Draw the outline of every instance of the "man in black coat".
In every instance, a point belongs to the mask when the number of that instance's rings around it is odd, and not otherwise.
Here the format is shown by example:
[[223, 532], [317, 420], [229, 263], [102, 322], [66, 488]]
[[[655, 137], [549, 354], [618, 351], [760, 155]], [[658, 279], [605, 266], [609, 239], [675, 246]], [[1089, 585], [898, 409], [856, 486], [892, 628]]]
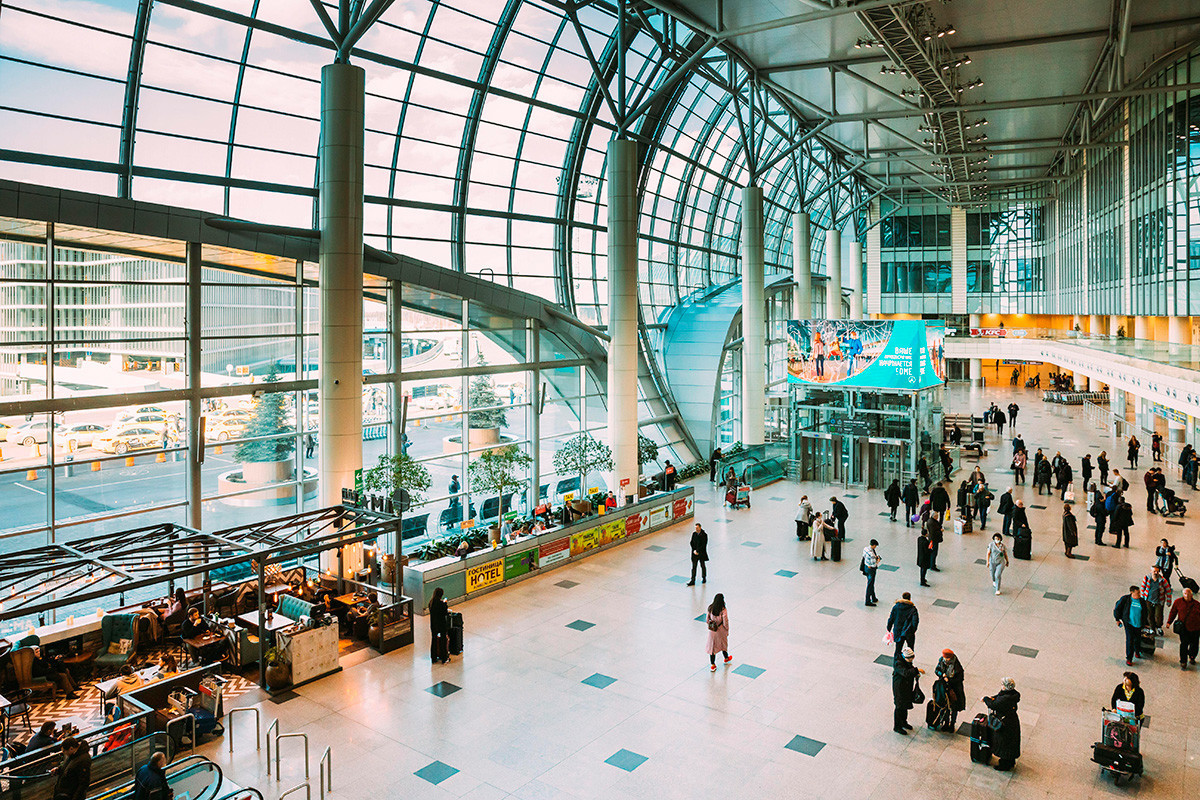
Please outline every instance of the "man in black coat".
[[1139, 646], [1140, 642], [1141, 628], [1150, 624], [1150, 609], [1148, 605], [1141, 597], [1140, 587], [1131, 584], [1128, 594], [1122, 596], [1115, 604], [1113, 614], [1118, 626], [1124, 629], [1125, 639], [1126, 665], [1132, 666], [1134, 657], [1141, 657]]
[[848, 518], [848, 511], [844, 504], [839, 501], [836, 497], [831, 497], [832, 509], [832, 515], [837, 524], [840, 539], [846, 539], [846, 522]]
[[917, 565], [920, 572], [920, 585], [923, 587], [929, 586], [926, 580], [926, 575], [930, 564], [932, 543], [928, 537], [927, 532], [923, 530], [917, 539]]
[[1014, 455], [1018, 452], [1026, 449], [1025, 444], [1022, 437], [1018, 434], [1012, 441], [1013, 453]]
[[134, 795], [133, 800], [172, 800], [174, 793], [165, 774], [165, 768], [167, 761], [166, 754], [160, 751], [151, 756], [150, 761], [141, 767], [136, 774], [134, 785]]
[[88, 747], [73, 737], [68, 737], [62, 741], [63, 763], [54, 770], [57, 774], [57, 778], [53, 793], [53, 800], [86, 800], [90, 786], [91, 757]]
[[710, 458], [710, 483], [715, 483], [716, 481], [717, 471], [722, 457], [722, 451], [720, 447], [718, 447], [712, 451]]
[[911, 647], [915, 647], [915, 634], [919, 624], [919, 613], [912, 601], [910, 592], [903, 592], [900, 600], [896, 601], [888, 618], [886, 630], [892, 633], [895, 646], [894, 660], [900, 660], [901, 652], [905, 644]]
[[1007, 407], [1008, 413], [1008, 421], [1011, 426], [1015, 426], [1018, 417], [1019, 407], [1015, 402], [1011, 402]]
[[706, 563], [708, 559], [707, 549], [708, 537], [700, 523], [696, 523], [690, 541], [691, 563], [691, 576], [687, 586], [695, 586], [696, 568], [699, 563], [702, 577], [702, 583], [706, 583]]
[[986, 482], [977, 488], [974, 495], [975, 505], [980, 521], [980, 529], [986, 528], [986, 522], [991, 503], [994, 498]]
[[1106, 546], [1103, 540], [1107, 519], [1107, 512], [1105, 508], [1105, 497], [1093, 485], [1093, 489], [1090, 494], [1090, 503], [1089, 514], [1093, 518], [1095, 527], [1095, 544], [1099, 546]]
[[892, 685], [894, 705], [894, 732], [904, 735], [914, 728], [907, 721], [907, 713], [914, 705], [914, 697], [917, 679], [921, 671], [913, 665], [912, 661], [914, 654], [912, 649], [906, 647], [897, 652], [893, 667]]
[[901, 500], [901, 490], [899, 484], [898, 479], [894, 479], [885, 491], [885, 499], [890, 512], [890, 521], [895, 521], [898, 507]]
[[1129, 530], [1133, 523], [1133, 517], [1132, 506], [1122, 498], [1111, 519], [1110, 530], [1114, 533], [1116, 540], [1114, 547], [1121, 547], [1124, 539], [1124, 547], [1129, 548]]
[[936, 561], [943, 538], [944, 527], [942, 522], [932, 515], [930, 515], [924, 524], [924, 532], [930, 543], [928, 568], [933, 571], [940, 571], [936, 564]]
[[1012, 517], [1012, 532], [1013, 536], [1019, 536], [1022, 530], [1031, 530], [1029, 526], [1026, 510], [1022, 501], [1017, 501], [1012, 510], [1011, 519]]
[[902, 499], [905, 506], [905, 511], [906, 527], [912, 527], [912, 517], [916, 514], [916, 510], [920, 499], [920, 494], [917, 484], [916, 479], [910, 479], [909, 484], [904, 487], [902, 494]]
[[939, 515], [939, 519], [944, 519], [946, 513], [950, 507], [950, 498], [947, 490], [939, 483], [934, 486], [930, 493], [930, 511]]
[[1010, 486], [1002, 495], [999, 501], [998, 508], [998, 512], [1004, 519], [1002, 531], [1005, 536], [1010, 535], [1010, 531], [1012, 520], [1012, 514], [1015, 507], [1012, 495], [1012, 487]]

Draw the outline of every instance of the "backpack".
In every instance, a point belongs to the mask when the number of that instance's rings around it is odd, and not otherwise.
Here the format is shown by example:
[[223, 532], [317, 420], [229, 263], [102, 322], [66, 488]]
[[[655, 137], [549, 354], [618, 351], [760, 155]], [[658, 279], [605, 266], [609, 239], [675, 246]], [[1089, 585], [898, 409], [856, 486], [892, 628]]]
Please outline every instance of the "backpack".
[[714, 617], [710, 614], [706, 624], [709, 631], [713, 631], [714, 632], [720, 629], [721, 625], [721, 621], [720, 617]]
[[1115, 511], [1118, 506], [1118, 495], [1116, 492], [1112, 492], [1106, 496], [1104, 503], [1105, 510], [1110, 514]]

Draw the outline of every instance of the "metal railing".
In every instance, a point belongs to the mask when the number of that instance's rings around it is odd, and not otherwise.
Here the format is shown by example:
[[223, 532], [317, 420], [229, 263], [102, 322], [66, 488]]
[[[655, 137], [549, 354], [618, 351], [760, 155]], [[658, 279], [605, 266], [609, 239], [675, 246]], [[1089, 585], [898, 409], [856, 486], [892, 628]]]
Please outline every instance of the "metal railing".
[[248, 795], [250, 797], [257, 798], [257, 800], [265, 800], [263, 793], [258, 789], [251, 787], [247, 787], [236, 790], [223, 796], [216, 800], [241, 800]]
[[[1127, 441], [1130, 436], [1136, 436], [1142, 444], [1145, 460], [1152, 460], [1153, 456], [1151, 446], [1153, 432], [1116, 414], [1107, 408], [1085, 401], [1082, 407], [1089, 422], [1108, 433], [1112, 442], [1112, 451], [1110, 459], [1117, 467], [1124, 461], [1127, 454]], [[1182, 478], [1182, 468], [1179, 461], [1186, 443], [1163, 440], [1161, 444], [1162, 461], [1153, 463], [1167, 471], [1174, 477]], [[1143, 456], [1139, 453], [1139, 461], [1143, 461]]]
[[267, 746], [267, 774], [271, 775], [271, 731], [275, 732], [274, 748], [275, 770], [275, 776], [277, 781], [281, 780], [281, 772], [280, 765], [281, 761], [280, 744], [281, 740], [287, 738], [298, 738], [303, 740], [304, 746], [304, 762], [305, 778], [307, 782], [310, 777], [309, 750], [309, 741], [306, 733], [281, 733], [279, 729], [279, 722], [277, 718], [268, 728], [265, 741]]
[[[173, 780], [182, 778], [188, 773], [203, 769], [216, 773], [213, 795], [219, 790], [224, 778], [224, 774], [219, 765], [202, 755], [189, 755], [188, 757], [169, 763], [164, 770], [169, 784]], [[123, 784], [102, 791], [96, 794], [89, 795], [89, 800], [116, 800], [133, 794], [136, 782], [136, 778]]]
[[226, 725], [228, 740], [228, 749], [231, 754], [234, 749], [234, 740], [233, 719], [234, 715], [240, 712], [250, 712], [254, 714], [255, 724], [256, 750], [261, 750], [261, 719], [260, 710], [255, 707], [238, 707], [230, 710], [226, 713]]
[[331, 748], [326, 746], [319, 763], [319, 792], [320, 800], [324, 800], [326, 790], [332, 792], [332, 771]]
[[290, 795], [301, 790], [304, 790], [306, 795], [306, 800], [311, 800], [311, 788], [308, 782], [298, 785], [287, 790], [280, 795], [279, 800], [283, 800]]
[[268, 726], [265, 737], [266, 751], [266, 763], [267, 775], [271, 776], [271, 734], [273, 729], [278, 736], [279, 730], [279, 721], [277, 718]]
[[[195, 749], [195, 741], [197, 737], [197, 733], [195, 723], [195, 716], [191, 713], [187, 713], [174, 718], [168, 722], [165, 727], [165, 731], [169, 738], [173, 727], [180, 725], [190, 720], [191, 726], [191, 734], [188, 738], [190, 752], [194, 753]], [[186, 736], [187, 727], [184, 727], [185, 732], [184, 736]], [[180, 736], [180, 742], [182, 743], [183, 736]]]

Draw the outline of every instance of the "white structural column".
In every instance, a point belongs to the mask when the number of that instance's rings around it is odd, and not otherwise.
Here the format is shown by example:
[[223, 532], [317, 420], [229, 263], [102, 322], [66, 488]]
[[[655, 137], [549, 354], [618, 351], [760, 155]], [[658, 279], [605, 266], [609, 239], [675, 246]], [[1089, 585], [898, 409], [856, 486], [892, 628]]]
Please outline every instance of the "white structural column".
[[321, 140], [319, 152], [320, 297], [319, 460], [321, 501], [324, 506], [340, 505], [342, 488], [353, 488], [355, 473], [362, 466], [362, 340], [364, 114], [365, 72], [357, 66], [335, 63], [322, 68], [321, 105]]
[[1093, 336], [1102, 335], [1107, 333], [1107, 327], [1105, 317], [1100, 315], [1090, 315], [1088, 325], [1088, 333]]
[[[1109, 334], [1112, 336], [1117, 336], [1119, 331], [1125, 326], [1125, 318], [1120, 315], [1109, 315]], [[1128, 336], [1130, 332], [1127, 329], [1124, 334]]]
[[881, 250], [880, 221], [881, 205], [877, 197], [868, 206], [868, 222], [870, 226], [865, 233], [865, 257], [866, 261], [865, 298], [865, 315], [882, 314], [881, 289]]
[[793, 291], [793, 319], [809, 319], [813, 316], [812, 311], [811, 248], [811, 226], [809, 214], [805, 212], [793, 213], [793, 278], [795, 285]]
[[862, 245], [859, 241], [855, 240], [849, 243], [848, 251], [849, 289], [849, 318], [855, 320], [862, 320], [864, 308], [863, 287], [863, 271], [862, 267], [863, 251]]
[[826, 319], [842, 319], [841, 306], [842, 272], [841, 267], [841, 236], [838, 230], [828, 230], [825, 237], [826, 253], [826, 271], [828, 278], [826, 285]]
[[[969, 376], [972, 386], [983, 386], [982, 365], [982, 359], [973, 358], [969, 360]], [[969, 318], [969, 325], [973, 328], [977, 328], [981, 326], [982, 318], [979, 314], [972, 314]]]
[[743, 189], [741, 216], [742, 303], [742, 360], [741, 397], [742, 442], [747, 445], [762, 444], [764, 440], [766, 341], [764, 284], [763, 193], [761, 187], [748, 186]]
[[951, 295], [952, 313], [958, 314], [967, 313], [967, 282], [966, 210], [962, 207], [951, 207], [950, 212], [951, 276]]
[[608, 443], [612, 450], [614, 470], [610, 484], [624, 501], [630, 493], [635, 497], [639, 469], [637, 457], [638, 283], [637, 220], [637, 143], [626, 139], [614, 139], [609, 142], [607, 163], [608, 205], [608, 298], [610, 343], [608, 357]]
[[1184, 316], [1173, 316], [1168, 318], [1168, 339], [1171, 344], [1189, 346], [1192, 344], [1192, 329], [1190, 317]]
[[1149, 320], [1147, 317], [1139, 315], [1134, 317], [1134, 327], [1133, 336], [1137, 339], [1148, 339], [1152, 338], [1150, 334]]

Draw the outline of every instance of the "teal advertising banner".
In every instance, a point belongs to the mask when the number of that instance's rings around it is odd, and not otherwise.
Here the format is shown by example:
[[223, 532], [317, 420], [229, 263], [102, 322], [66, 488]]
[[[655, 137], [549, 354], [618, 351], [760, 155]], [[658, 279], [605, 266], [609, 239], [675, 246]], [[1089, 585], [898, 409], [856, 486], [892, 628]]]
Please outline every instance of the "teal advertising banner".
[[944, 351], [945, 323], [920, 320], [789, 320], [788, 325], [788, 383], [858, 388], [917, 390], [939, 385], [945, 380]]

